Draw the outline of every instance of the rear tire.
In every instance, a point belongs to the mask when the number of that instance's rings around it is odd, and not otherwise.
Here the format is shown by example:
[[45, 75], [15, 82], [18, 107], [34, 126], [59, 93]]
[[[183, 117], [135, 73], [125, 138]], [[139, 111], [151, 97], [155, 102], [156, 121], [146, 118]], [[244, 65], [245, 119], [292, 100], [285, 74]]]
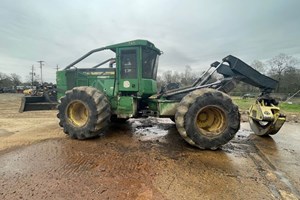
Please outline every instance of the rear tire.
[[103, 93], [92, 87], [76, 87], [71, 90], [67, 91], [65, 96], [61, 99], [61, 103], [58, 107], [58, 112], [57, 116], [60, 120], [59, 125], [63, 128], [64, 132], [72, 138], [77, 139], [86, 139], [95, 137], [99, 135], [101, 131], [105, 129], [110, 121], [111, 112], [109, 103], [106, 97]]
[[184, 97], [179, 104], [175, 117], [177, 129], [181, 135], [188, 143], [201, 149], [210, 149], [214, 150], [230, 141], [233, 138], [240, 127], [240, 116], [238, 108], [227, 94], [213, 89], [206, 88], [206, 89], [195, 90]]

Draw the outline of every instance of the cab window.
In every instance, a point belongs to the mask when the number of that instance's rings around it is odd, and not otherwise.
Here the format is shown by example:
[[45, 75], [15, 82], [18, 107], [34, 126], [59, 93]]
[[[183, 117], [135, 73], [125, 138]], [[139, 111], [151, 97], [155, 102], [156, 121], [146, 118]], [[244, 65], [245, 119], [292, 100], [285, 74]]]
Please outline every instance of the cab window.
[[137, 78], [137, 53], [136, 49], [131, 49], [129, 50], [122, 50], [121, 53], [121, 78]]

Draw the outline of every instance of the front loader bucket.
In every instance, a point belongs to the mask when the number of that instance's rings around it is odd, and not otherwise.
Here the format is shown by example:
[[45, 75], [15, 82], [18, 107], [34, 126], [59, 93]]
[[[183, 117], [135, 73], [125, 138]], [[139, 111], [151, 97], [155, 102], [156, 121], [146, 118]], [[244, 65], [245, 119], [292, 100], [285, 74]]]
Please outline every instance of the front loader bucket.
[[44, 110], [55, 110], [57, 105], [57, 102], [51, 102], [44, 96], [24, 96], [26, 97], [22, 97], [21, 104], [19, 111], [21, 113], [27, 111]]

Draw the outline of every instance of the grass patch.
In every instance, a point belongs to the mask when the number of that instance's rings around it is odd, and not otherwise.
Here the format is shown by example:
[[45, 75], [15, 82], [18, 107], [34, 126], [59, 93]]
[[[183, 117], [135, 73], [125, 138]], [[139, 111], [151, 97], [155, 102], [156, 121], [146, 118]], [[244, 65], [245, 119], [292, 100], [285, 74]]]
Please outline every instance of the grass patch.
[[300, 113], [300, 104], [294, 104], [283, 103], [279, 104], [279, 106], [283, 111], [287, 112]]
[[253, 105], [255, 103], [255, 99], [243, 99], [236, 97], [231, 98], [233, 99], [233, 102], [237, 104], [240, 110], [248, 110], [252, 104]]
[[[279, 108], [280, 106], [281, 111], [291, 113], [300, 113], [300, 102], [298, 101], [294, 102], [292, 103], [294, 104], [284, 103], [279, 103]], [[232, 97], [233, 101], [238, 105], [240, 110], [248, 110], [252, 104], [254, 104], [256, 99], [252, 98], [246, 99], [242, 99], [239, 97]]]

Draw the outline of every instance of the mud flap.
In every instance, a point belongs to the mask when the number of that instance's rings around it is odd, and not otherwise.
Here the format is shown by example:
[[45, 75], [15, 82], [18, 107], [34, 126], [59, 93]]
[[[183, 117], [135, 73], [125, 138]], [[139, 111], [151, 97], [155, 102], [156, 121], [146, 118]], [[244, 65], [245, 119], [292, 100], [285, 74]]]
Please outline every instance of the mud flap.
[[31, 96], [25, 97], [27, 96], [23, 97], [22, 96], [21, 105], [19, 111], [20, 113], [28, 111], [45, 110], [53, 110], [57, 109], [57, 102], [49, 102], [49, 100], [43, 96]]

